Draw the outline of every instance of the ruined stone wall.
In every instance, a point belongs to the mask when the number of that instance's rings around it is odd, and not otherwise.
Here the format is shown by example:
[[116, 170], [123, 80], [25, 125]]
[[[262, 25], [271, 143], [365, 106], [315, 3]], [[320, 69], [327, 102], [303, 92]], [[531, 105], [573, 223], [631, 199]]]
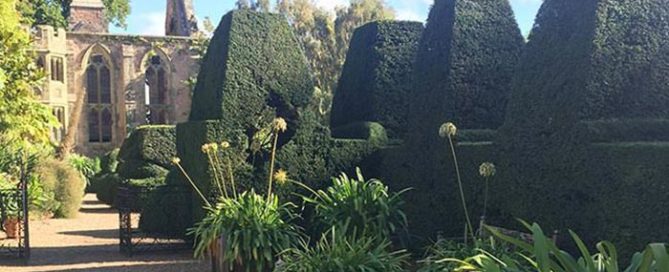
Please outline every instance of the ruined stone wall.
[[89, 155], [99, 154], [120, 146], [127, 135], [128, 129], [146, 123], [145, 119], [136, 115], [134, 120], [128, 120], [127, 110], [131, 109], [139, 113], [145, 112], [145, 74], [148, 62], [152, 56], [159, 56], [164, 61], [167, 74], [167, 89], [169, 94], [167, 98], [168, 111], [166, 123], [173, 124], [187, 120], [190, 111], [191, 91], [185, 82], [198, 71], [198, 66], [190, 51], [191, 39], [178, 37], [149, 37], [114, 35], [95, 33], [84, 33], [68, 32], [67, 46], [69, 53], [67, 61], [68, 65], [67, 82], [69, 82], [68, 97], [71, 109], [79, 98], [85, 99], [86, 71], [90, 57], [94, 54], [102, 54], [109, 62], [111, 74], [113, 118], [113, 140], [108, 143], [89, 143], [88, 131], [87, 106], [83, 107], [78, 128], [76, 152]]

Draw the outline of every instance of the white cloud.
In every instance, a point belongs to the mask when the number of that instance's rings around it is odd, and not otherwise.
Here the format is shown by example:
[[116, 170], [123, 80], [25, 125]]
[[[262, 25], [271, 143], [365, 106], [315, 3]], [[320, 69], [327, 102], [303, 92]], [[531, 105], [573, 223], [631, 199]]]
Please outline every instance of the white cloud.
[[140, 35], [148, 35], [161, 36], [165, 35], [165, 10], [160, 12], [153, 12], [147, 13], [141, 17], [140, 22], [141, 27], [138, 31]]

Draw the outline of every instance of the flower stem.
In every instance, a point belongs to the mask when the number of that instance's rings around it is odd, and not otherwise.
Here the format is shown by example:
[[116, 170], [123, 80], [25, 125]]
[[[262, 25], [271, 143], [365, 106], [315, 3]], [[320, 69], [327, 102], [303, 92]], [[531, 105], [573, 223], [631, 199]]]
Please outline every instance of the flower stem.
[[205, 203], [207, 207], [212, 207], [212, 205], [210, 203], [202, 193], [194, 182], [191, 178], [183, 168], [180, 163], [178, 163], [176, 164], [183, 174], [187, 179], [193, 187], [194, 189], [202, 199], [204, 203]]
[[485, 218], [486, 217], [487, 209], [488, 194], [489, 188], [489, 178], [485, 178], [485, 183], [484, 196], [483, 213], [483, 218]]
[[451, 152], [453, 159], [456, 172], [456, 175], [459, 187], [460, 196], [462, 203], [466, 220], [467, 222], [467, 227], [469, 230], [469, 232], [472, 237], [473, 241], [475, 241], [476, 240], [474, 235], [472, 226], [471, 221], [469, 216], [462, 183], [461, 178], [458, 161], [457, 158], [454, 147], [453, 141], [450, 135], [449, 134], [448, 138], [451, 149]]
[[275, 129], [275, 134], [274, 141], [272, 147], [271, 157], [270, 164], [269, 179], [268, 196], [268, 200], [271, 199], [272, 193], [272, 187], [274, 171], [275, 159], [277, 144], [278, 143], [279, 131]]

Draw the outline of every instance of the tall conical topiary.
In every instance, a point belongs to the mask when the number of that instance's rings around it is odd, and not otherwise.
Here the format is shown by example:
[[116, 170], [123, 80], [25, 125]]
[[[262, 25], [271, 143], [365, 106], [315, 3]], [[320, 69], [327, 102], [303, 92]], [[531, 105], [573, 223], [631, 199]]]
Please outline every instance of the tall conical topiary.
[[[461, 162], [466, 183], [475, 189], [476, 170], [481, 162], [493, 160], [491, 140], [495, 130], [501, 125], [511, 88], [511, 80], [524, 43], [508, 0], [437, 0], [431, 9], [426, 28], [420, 41], [414, 71], [412, 96], [409, 101], [410, 111], [408, 119], [409, 129], [405, 138], [405, 146], [386, 156], [381, 176], [392, 181], [394, 188], [415, 188], [406, 194], [411, 231], [420, 236], [434, 237], [440, 232], [450, 236], [456, 236], [463, 233], [464, 217], [447, 139], [439, 137], [439, 127], [446, 122], [454, 122], [462, 132], [458, 134]], [[469, 141], [466, 146], [461, 145], [463, 141]]]
[[[506, 122], [500, 132], [499, 144], [504, 162], [501, 166], [504, 184], [500, 184], [501, 194], [514, 197], [499, 200], [503, 208], [513, 216], [541, 222], [547, 227], [557, 229], [571, 228], [584, 235], [586, 240], [610, 239], [620, 242], [624, 251], [637, 250], [644, 242], [669, 239], [662, 230], [669, 222], [651, 214], [643, 215], [643, 206], [668, 210], [669, 206], [658, 204], [667, 202], [656, 193], [663, 188], [661, 179], [669, 174], [669, 167], [656, 164], [656, 160], [669, 160], [669, 146], [663, 142], [669, 141], [669, 86], [666, 42], [669, 38], [669, 0], [546, 0], [539, 12], [516, 77]], [[647, 226], [652, 228], [636, 226], [640, 223]]]
[[416, 22], [392, 21], [379, 21], [369, 23], [356, 29], [352, 38], [347, 57], [333, 101], [333, 105], [331, 113], [331, 125], [337, 135], [337, 128], [359, 122], [378, 122], [384, 126], [388, 133], [389, 137], [397, 139], [402, 138], [408, 129], [408, 107], [412, 92], [413, 64], [423, 28], [422, 23]]

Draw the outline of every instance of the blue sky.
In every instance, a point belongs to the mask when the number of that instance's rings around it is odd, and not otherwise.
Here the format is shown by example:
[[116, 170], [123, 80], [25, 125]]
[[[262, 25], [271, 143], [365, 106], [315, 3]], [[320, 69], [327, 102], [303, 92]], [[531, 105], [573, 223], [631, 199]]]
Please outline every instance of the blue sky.
[[[115, 28], [110, 29], [114, 33], [122, 33], [148, 35], [164, 35], [165, 0], [131, 0], [132, 13], [128, 19], [128, 26], [127, 30]], [[428, 13], [433, 0], [387, 0], [387, 3], [395, 9], [398, 19], [408, 20], [423, 21], [427, 18]], [[233, 8], [235, 0], [193, 0], [197, 17], [201, 20], [203, 17], [210, 17], [216, 26], [222, 16]], [[536, 14], [543, 0], [510, 0], [523, 34], [527, 34], [531, 28]], [[318, 4], [328, 9], [334, 10], [335, 6], [348, 4], [348, 0], [315, 0]]]

